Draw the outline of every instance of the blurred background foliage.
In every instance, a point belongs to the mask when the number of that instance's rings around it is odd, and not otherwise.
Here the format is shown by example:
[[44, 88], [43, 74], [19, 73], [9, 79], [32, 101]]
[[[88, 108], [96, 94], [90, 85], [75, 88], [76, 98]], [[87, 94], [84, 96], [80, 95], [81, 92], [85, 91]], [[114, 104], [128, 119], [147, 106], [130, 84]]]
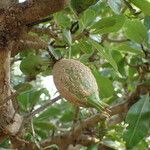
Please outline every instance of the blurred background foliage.
[[[71, 0], [70, 4], [62, 11], [54, 14], [49, 21], [35, 25], [28, 34], [39, 38], [48, 44], [46, 49], [36, 49], [32, 48], [25, 51], [21, 52], [12, 58], [11, 75], [11, 84], [13, 88], [17, 90], [20, 87], [26, 84], [27, 88], [18, 95], [17, 99], [19, 107], [18, 111], [23, 115], [27, 114], [38, 108], [48, 100], [48, 99], [56, 97], [58, 93], [46, 88], [48, 85], [55, 89], [51, 79], [46, 77], [52, 76], [52, 67], [55, 61], [51, 55], [52, 53], [56, 59], [63, 57], [66, 58], [71, 58], [79, 60], [91, 69], [97, 81], [99, 88], [101, 100], [112, 106], [126, 101], [131, 92], [135, 91], [137, 85], [145, 83], [150, 86], [150, 15], [150, 2], [146, 0], [139, 1], [135, 0]], [[105, 129], [98, 125], [94, 127], [94, 135], [96, 134], [97, 138], [101, 139], [101, 143], [113, 149], [120, 150], [130, 149], [137, 150], [144, 150], [149, 149], [150, 144], [149, 129], [150, 108], [149, 95], [148, 94], [142, 96], [130, 109], [127, 114], [125, 121], [111, 126], [105, 126]], [[28, 128], [25, 137], [25, 139], [32, 141], [41, 141], [51, 136], [68, 131], [72, 128], [74, 112], [75, 110], [74, 106], [65, 100], [63, 99], [51, 106], [46, 110], [36, 115], [31, 122], [35, 130], [35, 134], [34, 136], [31, 127]], [[93, 114], [93, 110], [85, 108], [81, 108], [79, 116], [80, 120], [87, 118]], [[82, 150], [98, 150], [98, 145], [92, 145], [88, 147], [81, 147]], [[7, 140], [0, 146], [5, 147], [9, 146]], [[47, 80], [45, 85], [42, 80]], [[112, 117], [114, 121], [116, 116]]]

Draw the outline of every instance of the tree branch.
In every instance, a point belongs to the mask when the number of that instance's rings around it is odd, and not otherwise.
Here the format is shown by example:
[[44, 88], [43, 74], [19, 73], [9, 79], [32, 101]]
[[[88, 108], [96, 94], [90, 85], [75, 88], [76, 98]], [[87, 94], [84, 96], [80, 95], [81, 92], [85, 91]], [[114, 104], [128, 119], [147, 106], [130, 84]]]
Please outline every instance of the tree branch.
[[22, 19], [25, 23], [27, 25], [42, 19], [43, 18], [51, 14], [59, 11], [63, 9], [67, 3], [67, 0], [41, 0], [43, 1], [39, 0], [32, 0], [32, 2], [27, 2], [27, 1], [21, 4], [20, 5], [21, 9], [22, 7]]
[[4, 11], [4, 13], [0, 14], [1, 25], [0, 26], [0, 47], [1, 49], [5, 49], [6, 47], [11, 50], [12, 50], [12, 45], [14, 45], [14, 40], [15, 42], [24, 34], [26, 30], [27, 32], [27, 25], [34, 23], [32, 22], [37, 22], [45, 17], [50, 15], [51, 14], [59, 11], [63, 9], [67, 3], [67, 0], [32, 0], [30, 1], [26, 1], [23, 3], [19, 3], [15, 5], [13, 5]]
[[[85, 135], [84, 132], [87, 128], [93, 127], [99, 123], [99, 122], [104, 120], [108, 118], [107, 117], [105, 114], [106, 113], [99, 113], [95, 115], [80, 122], [76, 123], [76, 124], [73, 130], [70, 131], [63, 134], [60, 134], [50, 138], [40, 143], [40, 146], [43, 148], [48, 147], [51, 145], [55, 144], [59, 146], [60, 148], [60, 150], [66, 150], [70, 144], [75, 145], [76, 145], [80, 144], [86, 146], [93, 143], [93, 144], [99, 142], [99, 140], [94, 137], [91, 137], [91, 134], [89, 139], [89, 135]], [[133, 104], [137, 101], [138, 101], [140, 95], [145, 94], [150, 91], [150, 87], [149, 85], [141, 84], [137, 86], [136, 90], [127, 97], [126, 101], [120, 104], [113, 106], [109, 108], [111, 111], [110, 116], [114, 116], [119, 114], [126, 113]], [[43, 104], [45, 105], [34, 111], [30, 114], [29, 114], [27, 118], [29, 118], [31, 117], [48, 107], [47, 104]], [[35, 143], [31, 143], [27, 144], [26, 145], [24, 148], [21, 149], [24, 150], [28, 148], [26, 147], [30, 147], [31, 150], [39, 150]], [[117, 123], [123, 120], [125, 116], [125, 115], [121, 117], [122, 118], [117, 120], [119, 121], [114, 123]], [[111, 121], [111, 118], [110, 118], [106, 121]], [[55, 102], [59, 97], [53, 101]], [[51, 103], [49, 102], [48, 102], [49, 104]]]
[[46, 101], [43, 105], [32, 112], [26, 115], [25, 120], [26, 121], [28, 121], [29, 120], [37, 114], [43, 111], [56, 102], [61, 99], [61, 96], [59, 96], [51, 100]]
[[39, 50], [40, 49], [44, 49], [46, 50], [48, 46], [48, 43], [41, 39], [40, 37], [36, 36], [28, 35], [26, 35], [22, 36], [22, 37], [16, 45], [15, 44], [11, 53], [11, 56], [14, 56], [18, 54], [19, 52], [31, 49]]
[[[57, 135], [59, 136], [54, 137], [51, 139], [46, 140], [41, 143], [42, 147], [48, 146], [50, 144], [58, 144], [58, 146], [61, 146], [63, 142], [64, 143], [69, 145], [70, 144], [75, 144], [74, 142], [79, 140], [76, 140], [80, 137], [86, 128], [89, 128], [94, 126], [99, 122], [103, 120], [107, 119], [106, 115], [102, 113], [99, 113], [81, 122], [76, 124], [74, 130], [62, 135]], [[109, 108], [111, 111], [110, 116], [118, 115], [119, 114], [126, 113], [133, 104], [137, 101], [138, 101], [140, 95], [143, 94], [147, 94], [145, 93], [150, 92], [150, 86], [143, 84], [142, 85], [138, 85], [135, 91], [128, 97], [126, 101], [122, 103], [115, 106], [113, 106]], [[118, 122], [123, 120], [125, 116], [123, 118], [123, 115], [121, 120], [120, 118]], [[108, 120], [109, 121], [111, 118]]]

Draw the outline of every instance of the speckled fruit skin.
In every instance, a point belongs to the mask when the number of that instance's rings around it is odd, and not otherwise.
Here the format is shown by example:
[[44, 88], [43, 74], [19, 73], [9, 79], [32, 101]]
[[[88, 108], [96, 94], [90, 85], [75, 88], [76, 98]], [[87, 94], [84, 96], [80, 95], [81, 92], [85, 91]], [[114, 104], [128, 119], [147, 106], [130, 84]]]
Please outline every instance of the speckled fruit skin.
[[90, 106], [88, 102], [87, 101], [87, 97], [91, 96], [93, 93], [97, 93], [98, 96], [98, 87], [95, 78], [90, 69], [79, 61], [71, 59], [62, 59], [58, 61], [57, 61], [54, 66], [53, 69], [53, 74], [54, 82], [61, 96], [65, 98], [67, 100], [75, 104], [76, 105], [84, 107], [89, 106]]

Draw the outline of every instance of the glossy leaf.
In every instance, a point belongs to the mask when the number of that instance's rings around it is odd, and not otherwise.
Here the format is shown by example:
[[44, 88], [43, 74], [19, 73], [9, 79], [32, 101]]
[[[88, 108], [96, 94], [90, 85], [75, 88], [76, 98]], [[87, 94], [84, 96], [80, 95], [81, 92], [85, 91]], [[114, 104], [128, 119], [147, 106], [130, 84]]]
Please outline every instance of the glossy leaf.
[[142, 42], [147, 42], [148, 38], [148, 35], [146, 27], [143, 25], [141, 21], [137, 20], [127, 20], [125, 23], [125, 30], [127, 38], [131, 39], [131, 40], [140, 44], [144, 43]]
[[127, 148], [130, 149], [132, 148], [140, 142], [148, 133], [150, 126], [150, 119], [149, 121], [150, 115], [150, 99], [149, 95], [144, 95], [146, 96], [142, 96], [140, 100], [131, 107], [127, 114], [125, 121], [125, 122], [130, 125], [127, 128], [127, 130], [124, 135], [124, 139], [126, 143]]
[[101, 75], [97, 70], [93, 70], [93, 73], [95, 77], [99, 88], [100, 94], [101, 97], [104, 98], [111, 97], [114, 93], [114, 89], [112, 81], [110, 80], [106, 77]]
[[111, 65], [112, 65], [114, 69], [118, 72], [118, 67], [116, 63], [109, 52], [110, 51], [105, 50], [104, 47], [103, 47], [99, 44], [96, 42], [92, 40], [89, 40], [89, 41], [94, 48], [98, 51], [102, 58], [106, 59], [110, 64]]
[[59, 12], [58, 14], [57, 12], [54, 16], [54, 18], [57, 22], [62, 28], [69, 28], [71, 26], [71, 22], [68, 16], [63, 13], [64, 12]]
[[67, 43], [70, 45], [72, 45], [72, 38], [70, 30], [68, 30], [64, 29], [63, 32], [63, 34]]
[[126, 43], [127, 44], [123, 44], [117, 45], [118, 46], [114, 49], [120, 51], [122, 53], [127, 53], [137, 55], [143, 55], [143, 54], [140, 48], [133, 47], [134, 45]]
[[83, 24], [84, 28], [86, 28], [92, 24], [93, 24], [94, 20], [96, 19], [96, 15], [94, 11], [95, 10], [89, 9], [87, 9], [83, 14], [80, 21], [82, 22], [79, 24]]
[[34, 76], [38, 74], [43, 71], [42, 66], [45, 66], [43, 65], [47, 66], [46, 69], [48, 66], [48, 62], [47, 60], [43, 58], [38, 55], [31, 55], [23, 59], [20, 65], [20, 69], [25, 75]]
[[97, 22], [91, 26], [91, 33], [96, 34], [104, 34], [114, 32], [118, 32], [116, 31], [120, 30], [123, 25], [125, 21], [125, 17], [122, 15], [114, 15], [116, 16], [106, 17], [101, 19]]

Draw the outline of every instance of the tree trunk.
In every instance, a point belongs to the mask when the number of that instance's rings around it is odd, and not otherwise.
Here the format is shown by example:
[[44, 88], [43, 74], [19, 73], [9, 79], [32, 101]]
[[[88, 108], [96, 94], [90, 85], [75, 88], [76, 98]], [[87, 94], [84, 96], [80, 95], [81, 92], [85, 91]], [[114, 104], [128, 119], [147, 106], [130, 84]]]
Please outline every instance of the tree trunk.
[[13, 135], [17, 133], [18, 129], [19, 125], [20, 127], [21, 118], [17, 113], [16, 115], [14, 108], [12, 104], [12, 101], [10, 100], [7, 102], [5, 102], [5, 98], [9, 96], [10, 96], [11, 92], [10, 87], [10, 51], [5, 49], [4, 50], [0, 49], [0, 127], [1, 131], [6, 132], [6, 134], [11, 134]]

